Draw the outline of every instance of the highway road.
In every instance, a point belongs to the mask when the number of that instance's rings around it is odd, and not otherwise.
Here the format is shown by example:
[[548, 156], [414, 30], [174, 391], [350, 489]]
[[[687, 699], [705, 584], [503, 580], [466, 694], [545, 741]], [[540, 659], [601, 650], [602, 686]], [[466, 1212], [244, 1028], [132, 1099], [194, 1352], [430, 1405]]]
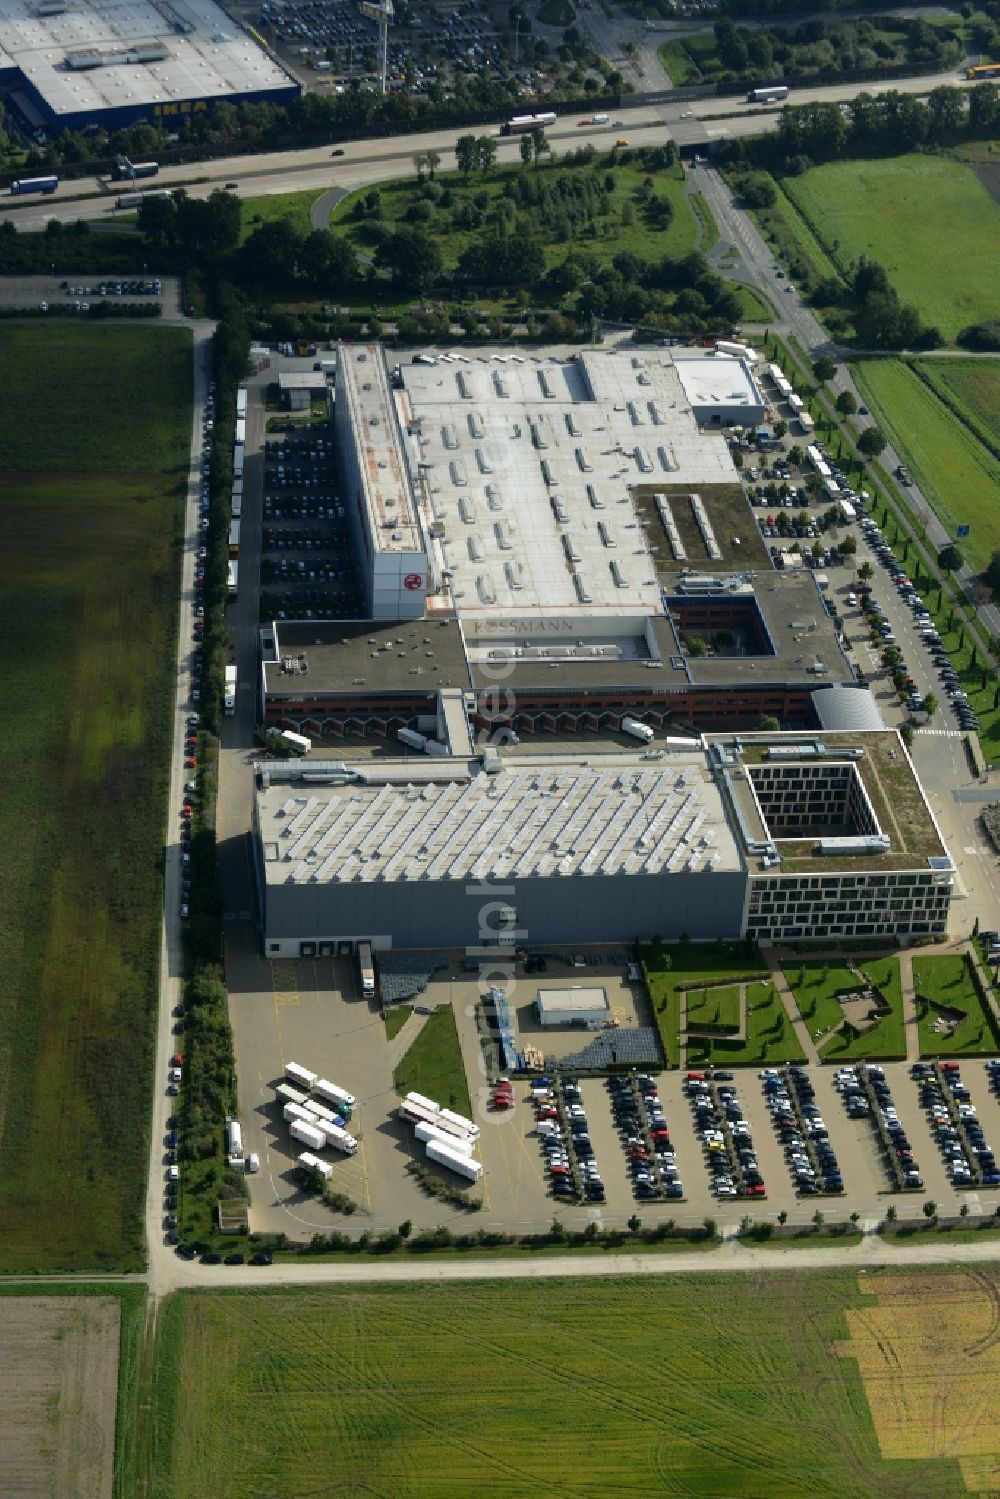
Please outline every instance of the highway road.
[[[445, 165], [452, 165], [455, 139], [472, 127], [450, 127], [445, 130], [344, 144], [342, 158], [332, 159], [330, 146], [235, 157], [162, 169], [154, 187], [184, 184], [192, 196], [201, 197], [232, 182], [241, 197], [254, 197], [286, 192], [338, 188], [348, 191], [408, 174], [414, 153], [432, 149], [441, 152]], [[622, 126], [580, 127], [577, 116], [567, 116], [546, 134], [558, 151], [589, 143], [605, 150], [622, 134], [634, 145], [655, 144], [680, 134], [685, 143], [706, 144], [714, 140], [758, 134], [776, 126], [781, 111], [749, 107], [740, 99], [715, 99], [624, 106], [613, 116]], [[86, 178], [63, 183], [54, 195], [40, 199], [3, 199], [0, 217], [27, 231], [41, 229], [53, 218], [61, 221], [115, 219], [114, 200], [121, 187]], [[829, 88], [793, 90], [791, 102], [847, 102], [860, 92], [885, 92], [891, 87], [902, 93], [925, 94], [941, 84], [962, 85], [965, 81], [953, 72], [895, 81], [892, 85], [847, 85]], [[498, 161], [519, 161], [519, 139], [498, 137]], [[497, 127], [481, 127], [493, 134]]]

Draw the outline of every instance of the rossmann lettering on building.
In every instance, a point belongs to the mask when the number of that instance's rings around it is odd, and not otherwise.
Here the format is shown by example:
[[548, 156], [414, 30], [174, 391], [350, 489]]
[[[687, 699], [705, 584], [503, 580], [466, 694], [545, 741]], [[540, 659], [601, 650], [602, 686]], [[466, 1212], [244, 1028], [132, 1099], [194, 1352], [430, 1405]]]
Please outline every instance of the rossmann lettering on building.
[[[70, 11], [32, 11], [30, 28], [24, 25], [25, 0], [0, 0], [0, 35], [11, 65], [12, 88], [24, 97], [23, 114], [39, 120], [49, 134], [98, 126], [112, 131], [140, 121], [173, 124], [210, 111], [219, 102], [290, 102], [301, 89], [257, 38], [226, 15], [213, 0], [190, 0], [175, 28], [151, 0], [132, 0], [110, 10], [94, 0], [78, 0]], [[123, 37], [142, 37], [141, 42], [123, 41]]]

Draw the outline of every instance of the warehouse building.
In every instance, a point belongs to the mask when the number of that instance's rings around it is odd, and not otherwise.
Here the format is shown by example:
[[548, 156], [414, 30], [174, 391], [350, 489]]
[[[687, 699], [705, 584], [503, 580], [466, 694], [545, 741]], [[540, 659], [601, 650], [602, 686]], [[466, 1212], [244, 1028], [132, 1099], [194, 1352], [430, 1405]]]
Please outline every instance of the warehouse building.
[[51, 133], [100, 127], [113, 132], [142, 120], [173, 128], [185, 118], [211, 110], [216, 103], [271, 102], [287, 104], [299, 94], [300, 86], [256, 38], [211, 0], [185, 0], [180, 8], [161, 0], [78, 0], [70, 7], [53, 0], [0, 0], [0, 80], [27, 125]]
[[261, 765], [252, 810], [263, 950], [271, 957], [323, 956], [354, 950], [362, 940], [379, 949], [473, 949], [502, 940], [517, 946], [631, 942], [637, 938], [749, 938], [762, 942], [939, 936], [945, 934], [956, 872], [899, 735], [885, 731], [870, 734], [766, 735], [712, 738], [693, 748], [547, 754], [520, 748], [428, 760], [306, 761]]
[[265, 953], [277, 957], [332, 954], [368, 940], [375, 948], [477, 948], [491, 932], [521, 943], [614, 942], [643, 932], [697, 938], [739, 934], [743, 924], [746, 878], [718, 791], [703, 752], [662, 763], [636, 751], [603, 757], [501, 756], [491, 749], [481, 757], [424, 761], [307, 761], [266, 766], [260, 774], [253, 809], [254, 842]]

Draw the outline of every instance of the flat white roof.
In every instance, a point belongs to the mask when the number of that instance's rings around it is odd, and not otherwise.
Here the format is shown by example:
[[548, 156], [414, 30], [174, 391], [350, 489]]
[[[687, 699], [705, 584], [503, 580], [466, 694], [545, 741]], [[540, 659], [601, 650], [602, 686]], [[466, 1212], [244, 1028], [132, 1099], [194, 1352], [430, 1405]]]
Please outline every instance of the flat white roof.
[[668, 351], [586, 352], [572, 359], [485, 350], [473, 356], [440, 356], [436, 363], [402, 364], [404, 390], [397, 395], [422, 474], [420, 501], [443, 568], [450, 572], [456, 606], [463, 617], [476, 613], [635, 614], [659, 612], [661, 589], [629, 487], [660, 482], [701, 488], [738, 481], [722, 434], [701, 432]]
[[271, 886], [559, 876], [643, 875], [741, 868], [740, 856], [726, 819], [721, 796], [702, 751], [652, 760], [639, 751], [594, 758], [519, 755], [494, 774], [485, 774], [476, 760], [325, 762], [311, 759], [273, 773], [270, 784], [255, 792], [266, 881]]
[[315, 389], [325, 390], [327, 386], [326, 375], [322, 372], [280, 372], [278, 376], [279, 390], [304, 389], [310, 390]]
[[[4, 51], [44, 99], [56, 117], [153, 104], [171, 104], [294, 87], [293, 79], [232, 19], [212, 0], [119, 0], [69, 0], [65, 12], [40, 16], [37, 0], [0, 0], [0, 34]], [[134, 47], [161, 42], [169, 55], [163, 60], [145, 63], [110, 60]], [[67, 54], [92, 50], [109, 55], [109, 65], [84, 69], [66, 68]]]
[[605, 1013], [611, 1010], [606, 989], [601, 986], [568, 986], [570, 987], [538, 989], [536, 999], [541, 1011]]
[[765, 403], [748, 363], [738, 358], [716, 355], [708, 357], [678, 357], [675, 367], [680, 385], [690, 406], [700, 412], [717, 408], [728, 410], [735, 406], [746, 406], [749, 419], [757, 420]]
[[380, 344], [356, 345], [338, 345], [336, 398], [339, 413], [347, 406], [363, 485], [369, 537], [375, 553], [417, 553], [424, 549], [396, 405], [390, 389], [383, 348]]

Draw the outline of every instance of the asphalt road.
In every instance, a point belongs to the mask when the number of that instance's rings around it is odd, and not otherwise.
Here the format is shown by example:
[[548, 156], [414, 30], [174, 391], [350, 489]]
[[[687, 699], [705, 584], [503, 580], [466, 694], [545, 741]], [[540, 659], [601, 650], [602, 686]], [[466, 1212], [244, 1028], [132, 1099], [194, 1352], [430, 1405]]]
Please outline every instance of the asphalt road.
[[[406, 174], [411, 169], [413, 153], [436, 149], [447, 161], [465, 127], [451, 127], [441, 131], [348, 143], [334, 165], [329, 146], [294, 151], [227, 158], [180, 167], [163, 168], [152, 187], [184, 183], [193, 197], [203, 197], [228, 182], [235, 182], [238, 195], [252, 197], [299, 190], [340, 188], [348, 191]], [[625, 124], [582, 129], [572, 115], [546, 133], [559, 150], [589, 143], [605, 150], [623, 131], [633, 144], [656, 144], [683, 128], [684, 140], [708, 140], [756, 134], [775, 127], [780, 111], [748, 107], [741, 99], [715, 99], [657, 105], [625, 105], [612, 116]], [[64, 181], [54, 195], [37, 200], [4, 199], [0, 217], [28, 230], [42, 228], [52, 218], [66, 223], [78, 219], [115, 218], [114, 201], [120, 186], [86, 178], [72, 182]], [[791, 103], [848, 101], [860, 92], [883, 93], [889, 86], [852, 84], [830, 88], [793, 90]], [[893, 81], [892, 87], [902, 93], [925, 94], [941, 84], [963, 85], [964, 80], [953, 72]], [[498, 138], [498, 161], [519, 161], [519, 140]], [[690, 109], [694, 120], [680, 119]]]

